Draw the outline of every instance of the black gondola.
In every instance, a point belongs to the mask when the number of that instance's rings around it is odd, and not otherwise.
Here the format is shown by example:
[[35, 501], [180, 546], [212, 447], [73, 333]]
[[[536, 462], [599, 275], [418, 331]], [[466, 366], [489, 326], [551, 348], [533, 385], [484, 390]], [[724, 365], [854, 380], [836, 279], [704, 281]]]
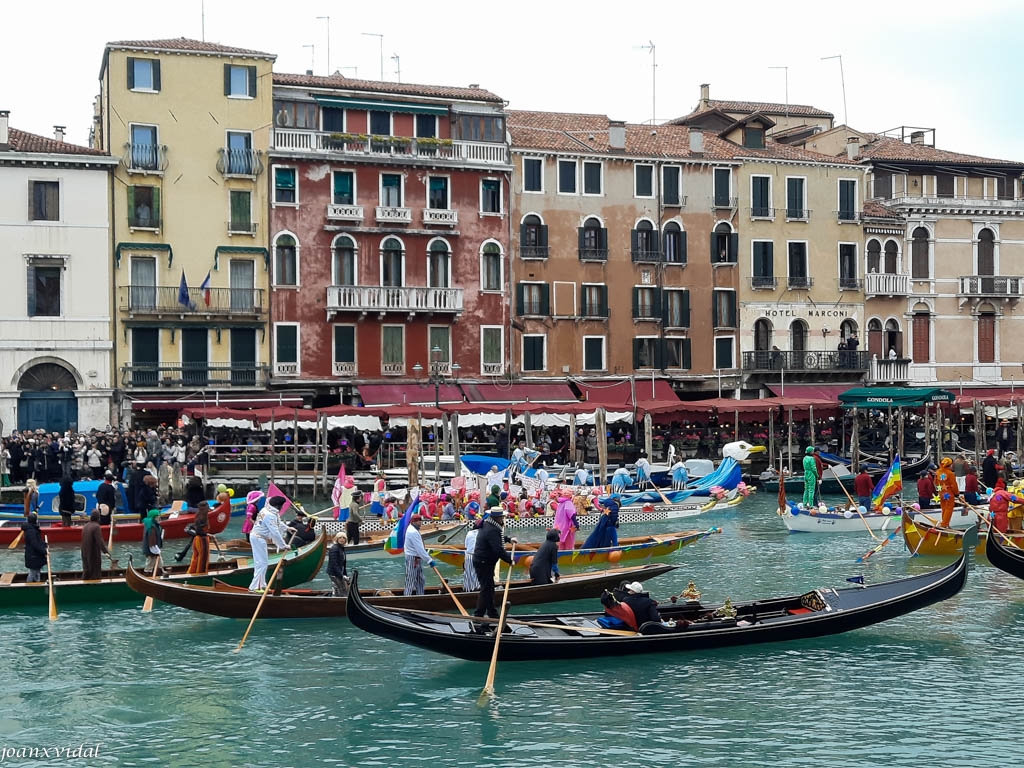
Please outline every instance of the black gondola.
[[[839, 589], [823, 588], [794, 596], [732, 605], [736, 616], [716, 617], [719, 607], [690, 602], [661, 607], [662, 619], [676, 621], [675, 628], [649, 621], [636, 632], [605, 630], [596, 623], [601, 613], [523, 615], [506, 619], [498, 657], [504, 661], [587, 658], [616, 655], [695, 650], [826, 636], [868, 626], [915, 611], [958, 594], [967, 579], [968, 563], [966, 551], [955, 563], [930, 573], [873, 585]], [[480, 624], [457, 615], [379, 608], [368, 604], [359, 596], [355, 573], [347, 609], [349, 621], [371, 633], [452, 656], [473, 661], [489, 661], [494, 647], [494, 634], [479, 633]]]
[[1024, 550], [1014, 546], [1008, 546], [1002, 542], [1002, 537], [998, 533], [990, 530], [986, 540], [986, 547], [985, 554], [990, 563], [1000, 569], [1020, 579], [1024, 579]]

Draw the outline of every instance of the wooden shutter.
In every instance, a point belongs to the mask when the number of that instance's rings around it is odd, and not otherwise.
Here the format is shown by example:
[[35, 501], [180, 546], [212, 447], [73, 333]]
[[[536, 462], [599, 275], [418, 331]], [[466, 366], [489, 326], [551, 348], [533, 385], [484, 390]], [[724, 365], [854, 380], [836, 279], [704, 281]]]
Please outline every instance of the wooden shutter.
[[228, 97], [231, 93], [231, 64], [224, 64], [224, 95]]
[[161, 198], [160, 193], [161, 191], [159, 187], [152, 187], [152, 210], [151, 212], [152, 220], [157, 227], [161, 227]]
[[659, 288], [655, 288], [652, 292], [652, 310], [651, 315], [653, 318], [657, 318], [661, 316], [662, 298], [662, 293], [663, 289]]
[[134, 89], [135, 85], [134, 69], [135, 59], [134, 57], [129, 57], [126, 59], [127, 63], [127, 86], [129, 90]]
[[990, 363], [995, 362], [995, 315], [991, 314], [983, 314], [978, 317], [978, 361], [981, 363]]
[[520, 235], [519, 239], [520, 249], [520, 253], [522, 253], [522, 249], [527, 245], [527, 225], [524, 221], [520, 226]]
[[35, 271], [35, 267], [31, 264], [27, 268], [27, 316], [34, 317], [36, 313]]
[[738, 260], [739, 242], [738, 244], [739, 237], [738, 233], [730, 233], [728, 241], [728, 261], [735, 264]]
[[649, 248], [652, 254], [659, 254], [661, 250], [660, 243], [660, 231], [654, 230], [650, 233]]
[[631, 255], [637, 253], [639, 248], [639, 234], [637, 229], [633, 229], [630, 234], [631, 250]]
[[247, 74], [247, 86], [248, 96], [255, 98], [256, 96], [256, 87], [257, 83], [256, 70], [256, 66], [246, 66]]
[[635, 319], [639, 317], [639, 296], [640, 288], [634, 287], [632, 291], [632, 317]]
[[547, 283], [540, 285], [540, 314], [543, 316], [550, 316], [550, 287]]
[[521, 283], [516, 283], [516, 314], [520, 317], [524, 315], [525, 295], [525, 286]]
[[633, 369], [635, 370], [640, 367], [639, 363], [641, 340], [634, 338], [633, 341]]
[[582, 256], [585, 250], [585, 235], [586, 227], [578, 227], [578, 254]]
[[538, 228], [538, 245], [543, 248], [547, 248], [548, 244], [548, 225], [540, 225]]
[[687, 235], [686, 231], [681, 231], [678, 233], [679, 237], [679, 243], [680, 263], [687, 264]]
[[608, 303], [608, 289], [606, 285], [601, 285], [598, 292], [599, 294], [598, 315], [603, 318], [607, 318], [609, 316]]
[[153, 73], [153, 87], [155, 91], [161, 91], [160, 59], [157, 59], [152, 61]]
[[[913, 318], [913, 345], [912, 358], [914, 363], [928, 363], [930, 360], [930, 323], [931, 317], [927, 314], [915, 314]], [[888, 350], [885, 350], [883, 355], [888, 356]]]
[[684, 290], [682, 293], [682, 318], [683, 326], [688, 328], [691, 324], [690, 290]]
[[127, 186], [127, 208], [130, 221], [134, 221], [136, 219], [135, 210], [135, 186]]
[[686, 338], [682, 340], [682, 344], [681, 367], [684, 369], [688, 369], [692, 368], [691, 338]]

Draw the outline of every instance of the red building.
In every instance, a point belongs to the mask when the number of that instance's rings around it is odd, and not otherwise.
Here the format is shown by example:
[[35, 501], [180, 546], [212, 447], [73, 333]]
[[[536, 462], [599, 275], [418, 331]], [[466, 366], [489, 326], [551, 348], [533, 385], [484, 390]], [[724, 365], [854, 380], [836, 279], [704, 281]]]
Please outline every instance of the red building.
[[337, 76], [274, 74], [274, 124], [269, 148], [271, 311], [273, 330], [273, 385], [314, 391], [318, 404], [351, 401], [372, 386], [454, 378], [467, 382], [507, 373], [509, 197], [511, 175], [502, 99], [485, 90], [355, 80]]

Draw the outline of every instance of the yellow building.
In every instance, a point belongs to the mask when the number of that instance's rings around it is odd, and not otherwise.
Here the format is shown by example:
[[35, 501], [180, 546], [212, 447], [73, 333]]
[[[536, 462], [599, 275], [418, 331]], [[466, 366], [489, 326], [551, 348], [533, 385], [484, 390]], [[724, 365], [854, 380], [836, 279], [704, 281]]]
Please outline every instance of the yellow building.
[[245, 391], [248, 398], [266, 387], [269, 356], [268, 312], [267, 189], [264, 173], [272, 119], [272, 54], [185, 39], [108, 42], [103, 56], [92, 144], [121, 159], [113, 179], [112, 220], [116, 377], [122, 392], [122, 422], [133, 408], [137, 416], [145, 410], [149, 421], [163, 421], [191, 393], [208, 402], [232, 399], [225, 392]]

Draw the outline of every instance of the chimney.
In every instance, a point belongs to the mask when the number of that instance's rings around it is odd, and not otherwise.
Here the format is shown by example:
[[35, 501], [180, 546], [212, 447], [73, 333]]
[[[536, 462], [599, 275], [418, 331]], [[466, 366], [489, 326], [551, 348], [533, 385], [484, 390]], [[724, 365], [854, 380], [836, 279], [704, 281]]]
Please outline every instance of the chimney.
[[924, 131], [913, 131], [910, 136], [911, 144], [925, 144], [925, 135]]
[[858, 159], [860, 153], [859, 146], [859, 137], [853, 136], [847, 138], [847, 142], [846, 146], [847, 156], [849, 160], [854, 160]]
[[62, 125], [54, 125], [54, 137], [57, 141], [61, 142], [65, 142], [65, 131], [66, 127]]
[[9, 110], [0, 110], [0, 150], [5, 150], [9, 149]]
[[689, 131], [689, 140], [690, 152], [696, 154], [702, 154], [704, 151], [704, 138], [702, 130], [693, 128], [691, 127]]
[[625, 121], [621, 121], [609, 120], [609, 149], [621, 151], [625, 149], [626, 132], [625, 125]]
[[306, 75], [308, 76], [312, 76], [314, 73], [312, 69], [307, 69], [306, 71]]
[[705, 109], [708, 105], [707, 103], [710, 99], [709, 92], [710, 84], [706, 83], [700, 85], [700, 91], [701, 107]]

